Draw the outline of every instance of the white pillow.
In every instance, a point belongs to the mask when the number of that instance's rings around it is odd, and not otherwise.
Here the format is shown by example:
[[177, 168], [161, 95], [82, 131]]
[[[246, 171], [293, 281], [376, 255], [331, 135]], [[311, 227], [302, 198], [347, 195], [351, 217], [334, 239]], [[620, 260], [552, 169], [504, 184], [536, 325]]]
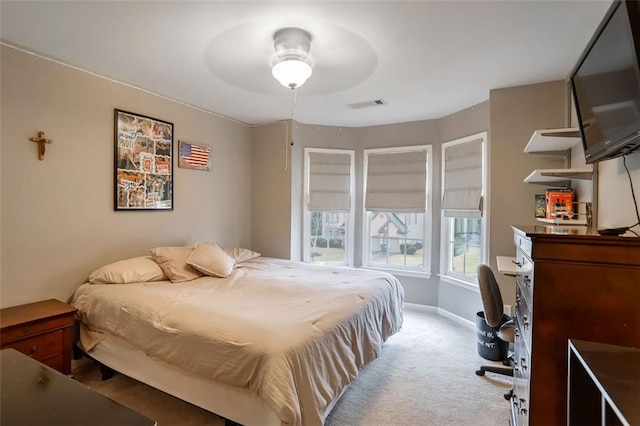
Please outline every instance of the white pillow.
[[151, 255], [171, 281], [175, 283], [189, 281], [204, 276], [201, 272], [195, 269], [186, 262], [193, 251], [193, 247], [158, 247], [151, 250]]
[[216, 244], [201, 243], [197, 243], [191, 254], [187, 260], [187, 263], [197, 270], [207, 275], [226, 278], [230, 275], [235, 265], [235, 260]]
[[261, 256], [261, 254], [245, 248], [225, 248], [224, 251], [228, 254], [235, 259], [236, 263], [241, 263]]
[[167, 280], [168, 278], [158, 264], [149, 256], [143, 256], [119, 261], [101, 267], [90, 274], [88, 281], [93, 284], [123, 284], [143, 282]]

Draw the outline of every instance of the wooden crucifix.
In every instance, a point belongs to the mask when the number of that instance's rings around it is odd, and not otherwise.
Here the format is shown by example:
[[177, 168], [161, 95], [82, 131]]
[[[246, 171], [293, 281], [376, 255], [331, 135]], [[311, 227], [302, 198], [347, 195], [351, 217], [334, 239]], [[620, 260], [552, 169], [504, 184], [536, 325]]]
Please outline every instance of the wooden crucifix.
[[45, 152], [45, 144], [50, 144], [54, 141], [45, 138], [45, 133], [41, 131], [39, 131], [36, 137], [33, 137], [29, 139], [32, 141], [38, 143], [38, 152], [39, 160], [43, 160]]

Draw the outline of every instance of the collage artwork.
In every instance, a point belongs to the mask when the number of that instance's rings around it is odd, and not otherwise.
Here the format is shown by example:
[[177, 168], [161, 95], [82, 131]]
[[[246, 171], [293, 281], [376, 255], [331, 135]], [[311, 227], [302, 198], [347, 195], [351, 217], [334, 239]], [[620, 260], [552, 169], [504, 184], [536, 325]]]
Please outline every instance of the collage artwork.
[[116, 210], [146, 209], [155, 210], [173, 210], [172, 177], [172, 162], [173, 124], [127, 112], [116, 110]]

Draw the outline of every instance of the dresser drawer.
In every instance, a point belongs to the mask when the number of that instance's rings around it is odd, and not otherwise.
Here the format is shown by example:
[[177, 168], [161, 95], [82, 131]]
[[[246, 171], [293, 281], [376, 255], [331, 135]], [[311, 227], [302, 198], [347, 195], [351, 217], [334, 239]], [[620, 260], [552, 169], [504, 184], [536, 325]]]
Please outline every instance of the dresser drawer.
[[41, 361], [54, 356], [59, 355], [61, 356], [63, 351], [63, 330], [56, 330], [51, 332], [37, 335], [13, 342], [2, 346], [3, 349], [8, 348], [12, 348], [37, 360]]
[[530, 259], [532, 254], [532, 244], [531, 239], [525, 236], [518, 233], [519, 232], [514, 232], [514, 243], [517, 249], [522, 250]]
[[534, 263], [520, 250], [516, 250], [516, 281], [524, 296], [531, 307], [533, 304], [534, 270]]
[[[529, 400], [530, 394], [529, 389], [530, 367], [530, 354], [525, 343], [524, 338], [516, 338], [514, 346], [514, 385], [513, 408], [517, 415], [517, 425], [528, 425], [529, 421]], [[516, 327], [521, 329], [521, 326], [516, 318]]]
[[527, 300], [523, 296], [520, 287], [518, 287], [516, 293], [516, 331], [520, 338], [522, 339], [529, 350], [531, 349], [532, 324], [533, 320], [532, 315], [532, 311]]

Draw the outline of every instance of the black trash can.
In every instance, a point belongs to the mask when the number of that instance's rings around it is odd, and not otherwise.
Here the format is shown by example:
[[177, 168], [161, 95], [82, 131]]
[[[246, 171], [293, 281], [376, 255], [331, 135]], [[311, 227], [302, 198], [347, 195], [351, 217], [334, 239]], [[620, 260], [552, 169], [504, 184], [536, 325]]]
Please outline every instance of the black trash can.
[[[509, 344], [498, 337], [496, 332], [492, 327], [488, 325], [485, 319], [485, 315], [483, 311], [477, 313], [476, 318], [477, 342], [477, 350], [479, 355], [484, 358], [489, 360], [498, 361], [504, 360], [507, 355]], [[506, 321], [509, 318], [505, 318]]]

